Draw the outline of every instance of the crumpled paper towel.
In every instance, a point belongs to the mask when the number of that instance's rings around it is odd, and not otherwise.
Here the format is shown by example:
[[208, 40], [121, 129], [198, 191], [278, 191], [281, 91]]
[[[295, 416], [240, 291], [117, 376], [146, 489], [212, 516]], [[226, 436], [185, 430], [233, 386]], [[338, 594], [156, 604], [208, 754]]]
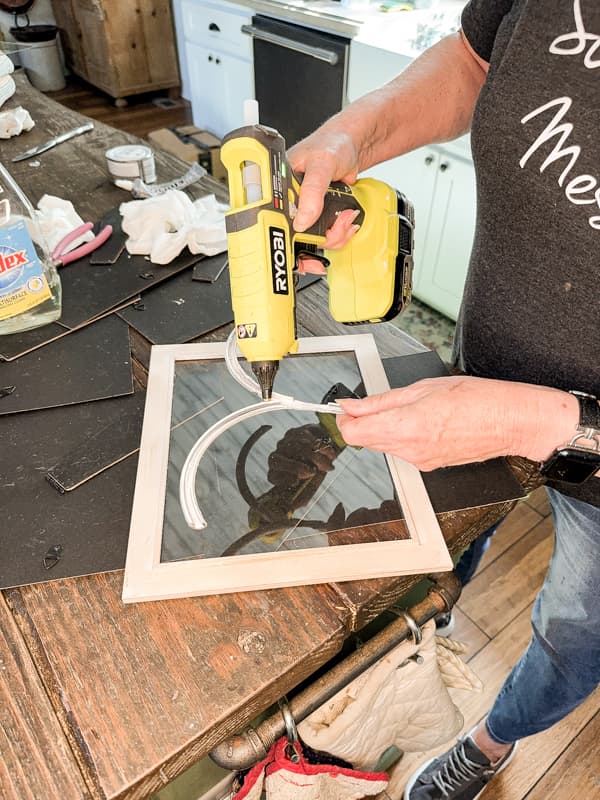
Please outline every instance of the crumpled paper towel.
[[12, 97], [16, 90], [16, 85], [14, 80], [10, 74], [0, 76], [0, 107], [11, 97]]
[[35, 124], [27, 110], [20, 106], [7, 111], [0, 112], [0, 139], [8, 139], [19, 134], [23, 131], [28, 131], [32, 129]]
[[215, 255], [225, 251], [227, 247], [224, 213], [228, 207], [219, 203], [212, 194], [194, 201], [182, 191], [170, 190], [159, 196], [122, 203], [119, 209], [122, 217], [122, 230], [128, 237], [126, 244], [127, 251], [133, 255], [149, 255], [153, 264], [169, 264], [187, 246], [192, 254]]
[[0, 77], [3, 77], [14, 72], [14, 64], [10, 58], [4, 53], [0, 51]]
[[[71, 202], [55, 196], [46, 194], [39, 200], [33, 221], [26, 220], [29, 231], [34, 241], [45, 245], [51, 253], [58, 243], [68, 234], [84, 223]], [[67, 252], [94, 238], [93, 231], [86, 231], [83, 235], [72, 241], [64, 251]]]

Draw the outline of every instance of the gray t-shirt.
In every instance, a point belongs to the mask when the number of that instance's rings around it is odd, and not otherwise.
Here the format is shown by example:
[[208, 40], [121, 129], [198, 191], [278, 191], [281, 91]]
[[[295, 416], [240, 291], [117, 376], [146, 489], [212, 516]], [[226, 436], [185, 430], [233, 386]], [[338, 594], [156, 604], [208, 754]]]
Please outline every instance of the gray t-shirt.
[[[477, 178], [477, 228], [456, 339], [456, 362], [469, 374], [584, 391], [600, 396], [600, 0], [471, 0], [463, 11], [462, 28], [473, 49], [491, 65], [478, 101], [472, 125], [472, 146]], [[555, 488], [600, 506], [600, 479], [592, 478], [578, 489], [562, 484]]]

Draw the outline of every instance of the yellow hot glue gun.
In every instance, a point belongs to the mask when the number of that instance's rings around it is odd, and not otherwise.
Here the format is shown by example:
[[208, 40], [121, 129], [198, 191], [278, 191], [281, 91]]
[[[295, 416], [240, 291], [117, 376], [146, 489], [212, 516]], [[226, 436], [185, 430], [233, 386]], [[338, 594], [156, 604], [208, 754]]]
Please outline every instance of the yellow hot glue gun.
[[[377, 322], [394, 318], [411, 299], [414, 213], [411, 204], [404, 195], [382, 182], [369, 178], [360, 179], [352, 186], [339, 182], [332, 183], [326, 192], [323, 213], [314, 226], [301, 234], [293, 231], [292, 222], [297, 207], [300, 183], [286, 160], [285, 140], [277, 131], [259, 124], [251, 124], [233, 131], [224, 138], [220, 157], [227, 171], [231, 209], [226, 216], [227, 239], [233, 310], [238, 344], [258, 379], [264, 399], [270, 399], [280, 358], [297, 350], [294, 285], [296, 260], [303, 253], [319, 258], [328, 265], [329, 305], [332, 318], [343, 323]], [[354, 222], [360, 229], [341, 250], [322, 250], [326, 232], [334, 223], [337, 215], [347, 208], [360, 212]]]

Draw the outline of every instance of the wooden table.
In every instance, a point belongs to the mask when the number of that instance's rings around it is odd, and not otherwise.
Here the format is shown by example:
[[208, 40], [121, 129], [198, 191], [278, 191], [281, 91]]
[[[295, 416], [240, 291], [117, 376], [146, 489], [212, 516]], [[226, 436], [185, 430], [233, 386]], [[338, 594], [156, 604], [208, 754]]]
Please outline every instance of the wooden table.
[[[0, 797], [9, 799], [142, 798], [154, 793], [334, 656], [346, 638], [378, 615], [417, 581], [418, 577], [333, 584], [232, 595], [129, 605], [121, 603], [121, 571], [26, 586], [1, 593], [0, 605]], [[9, 166], [34, 203], [46, 192], [72, 200], [83, 218], [95, 219], [127, 197], [108, 180], [103, 154], [109, 146], [134, 141], [133, 137], [98, 123], [94, 131], [50, 151], [40, 159], [43, 166], [36, 169], [27, 161]], [[2, 143], [2, 159], [7, 163], [15, 153], [81, 123], [81, 117], [34, 90], [19, 76], [16, 100], [30, 110], [37, 127], [27, 136]], [[455, 553], [510, 509], [511, 503], [440, 515], [440, 522], [451, 551]], [[302, 292], [298, 313], [299, 335], [339, 333], [342, 329], [325, 316], [323, 288], [317, 285]], [[371, 328], [383, 356], [414, 352], [420, 346], [390, 324]], [[138, 334], [132, 337], [137, 377], [144, 379], [150, 347]], [[159, 181], [181, 174], [182, 164], [165, 153], [157, 157]], [[240, 645], [248, 631], [263, 634], [265, 646], [260, 653]], [[225, 197], [224, 186], [206, 178], [202, 190]], [[209, 337], [223, 341], [231, 326], [227, 326]], [[528, 477], [524, 466], [515, 467], [524, 483]]]

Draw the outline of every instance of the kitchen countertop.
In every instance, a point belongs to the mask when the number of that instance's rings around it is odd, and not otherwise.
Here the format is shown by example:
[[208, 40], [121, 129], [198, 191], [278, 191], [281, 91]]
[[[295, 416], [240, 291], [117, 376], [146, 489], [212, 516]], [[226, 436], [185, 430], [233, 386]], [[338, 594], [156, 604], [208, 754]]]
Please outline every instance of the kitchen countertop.
[[330, 0], [235, 0], [236, 4], [242, 6], [250, 8], [255, 12], [327, 32], [347, 36], [351, 39], [359, 33], [367, 17], [371, 13], [370, 8], [366, 13], [362, 10], [355, 9]]
[[465, 4], [463, 0], [438, 0], [433, 8], [411, 11], [381, 12], [381, 0], [372, 0], [366, 5], [360, 2], [347, 4], [330, 0], [235, 0], [236, 4], [250, 8], [255, 12], [326, 32], [341, 35], [369, 45], [415, 57], [425, 48], [458, 26], [460, 11]]

